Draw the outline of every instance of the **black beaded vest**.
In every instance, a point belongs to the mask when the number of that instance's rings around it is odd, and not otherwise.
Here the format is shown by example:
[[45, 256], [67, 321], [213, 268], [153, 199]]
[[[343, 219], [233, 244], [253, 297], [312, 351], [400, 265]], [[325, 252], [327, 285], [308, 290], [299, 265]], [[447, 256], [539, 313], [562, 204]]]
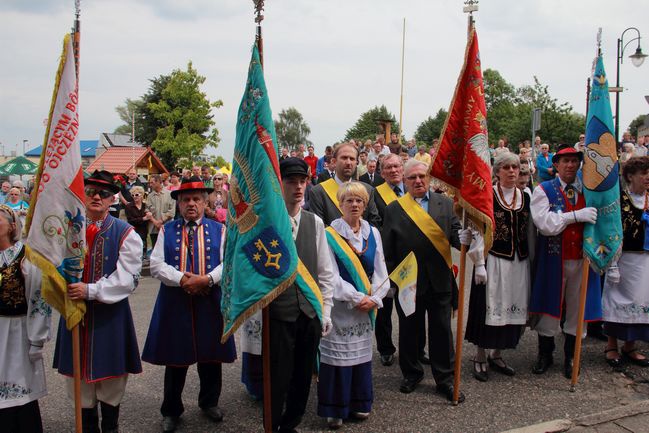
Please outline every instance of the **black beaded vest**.
[[495, 190], [493, 199], [494, 205], [494, 217], [495, 223], [493, 244], [489, 252], [491, 255], [509, 260], [513, 260], [517, 252], [519, 259], [526, 259], [529, 254], [527, 233], [530, 215], [530, 201], [529, 196], [520, 190], [515, 191], [516, 196], [522, 195], [523, 204], [520, 208], [513, 210], [505, 208], [498, 199]]
[[21, 264], [25, 249], [24, 245], [17, 257], [9, 265], [0, 268], [0, 316], [15, 316], [26, 315], [28, 309], [27, 300], [25, 294], [25, 287], [24, 278], [21, 268]]
[[623, 232], [623, 243], [622, 247], [623, 251], [627, 251], [644, 252], [645, 228], [645, 223], [642, 219], [643, 210], [636, 207], [633, 203], [626, 190], [623, 189], [620, 195]]

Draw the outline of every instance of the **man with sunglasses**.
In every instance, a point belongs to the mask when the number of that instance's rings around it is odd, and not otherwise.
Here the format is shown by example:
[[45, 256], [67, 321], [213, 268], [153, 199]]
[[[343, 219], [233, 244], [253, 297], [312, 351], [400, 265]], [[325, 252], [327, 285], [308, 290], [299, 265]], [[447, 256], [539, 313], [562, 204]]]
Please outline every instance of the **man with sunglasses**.
[[[72, 300], [86, 302], [86, 313], [80, 325], [82, 378], [81, 385], [82, 419], [84, 432], [99, 432], [98, 402], [101, 407], [101, 432], [117, 432], [120, 404], [124, 394], [128, 375], [142, 372], [137, 341], [128, 296], [135, 290], [140, 276], [142, 241], [129, 224], [110, 215], [108, 210], [119, 187], [113, 183], [112, 173], [96, 170], [85, 182], [85, 198], [87, 223], [86, 234], [87, 252], [85, 257], [82, 281], [69, 284], [67, 295]], [[68, 395], [73, 396], [72, 338], [62, 319], [59, 324], [54, 360], [54, 367], [67, 378]]]
[[220, 307], [221, 295], [220, 285], [225, 236], [225, 226], [204, 216], [208, 195], [214, 189], [205, 186], [200, 177], [196, 176], [184, 180], [178, 189], [171, 192], [171, 197], [178, 202], [181, 218], [165, 223], [160, 231], [150, 259], [151, 274], [161, 282], [142, 357], [145, 362], [165, 366], [164, 385], [164, 394], [161, 411], [163, 417], [162, 428], [164, 432], [174, 432], [184, 411], [182, 394], [189, 365], [196, 364], [200, 381], [198, 403], [204, 414], [215, 423], [223, 420], [223, 413], [218, 406], [222, 382], [222, 363], [230, 363], [236, 359], [234, 340], [231, 336], [224, 345], [220, 341], [223, 328], [223, 319]]
[[[428, 342], [430, 363], [437, 391], [449, 400], [453, 399], [454, 365], [453, 336], [451, 329], [451, 320], [457, 288], [452, 270], [451, 247], [460, 248], [459, 232], [461, 225], [453, 210], [453, 200], [431, 191], [427, 164], [413, 159], [405, 163], [403, 180], [407, 193], [387, 205], [381, 231], [386, 262], [388, 272], [392, 272], [410, 252], [414, 252], [417, 260], [418, 271], [416, 287], [416, 311], [409, 316], [405, 315], [396, 295], [395, 299], [399, 321], [399, 364], [403, 377], [400, 388], [401, 393], [412, 393], [423, 378], [424, 370], [420, 361], [420, 338], [426, 316], [428, 321]], [[464, 395], [459, 392], [458, 403], [464, 401]]]

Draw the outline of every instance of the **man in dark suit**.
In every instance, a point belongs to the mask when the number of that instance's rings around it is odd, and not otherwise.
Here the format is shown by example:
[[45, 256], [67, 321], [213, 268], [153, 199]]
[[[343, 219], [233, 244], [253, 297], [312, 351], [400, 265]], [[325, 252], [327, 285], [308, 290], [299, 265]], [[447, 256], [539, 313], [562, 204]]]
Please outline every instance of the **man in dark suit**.
[[367, 164], [367, 173], [359, 177], [359, 181], [363, 182], [374, 187], [378, 186], [384, 182], [384, 180], [381, 176], [376, 170], [377, 166], [377, 160], [370, 160]]
[[330, 155], [326, 155], [322, 158], [324, 158], [324, 167], [323, 169], [320, 173], [317, 178], [317, 182], [315, 183], [321, 183], [335, 176], [335, 170], [330, 166], [331, 162], [331, 157]]
[[[416, 303], [416, 312], [406, 317], [396, 297], [397, 311], [399, 318], [399, 363], [403, 376], [400, 392], [411, 393], [423, 378], [424, 372], [419, 360], [420, 336], [426, 314], [428, 318], [428, 340], [431, 366], [437, 392], [452, 401], [453, 395], [454, 363], [453, 336], [451, 329], [451, 319], [453, 307], [453, 294], [456, 288], [452, 267], [451, 246], [460, 249], [459, 233], [460, 223], [453, 210], [453, 200], [429, 190], [428, 166], [420, 161], [409, 160], [404, 167], [404, 183], [408, 193], [388, 205], [385, 210], [382, 236], [387, 267], [389, 272], [393, 271], [412, 250], [417, 258], [418, 269]], [[460, 392], [458, 402], [464, 401], [464, 395]]]
[[[342, 143], [335, 148], [333, 156], [329, 165], [330, 170], [333, 166], [335, 170], [334, 177], [314, 186], [310, 193], [309, 202], [309, 210], [319, 216], [327, 227], [332, 221], [342, 216], [336, 195], [340, 184], [351, 181], [358, 162], [358, 149], [353, 145], [349, 143]], [[365, 184], [369, 197], [369, 201], [366, 209], [363, 215], [364, 219], [376, 227], [380, 227], [381, 219], [376, 208], [374, 197], [375, 191], [372, 186]]]

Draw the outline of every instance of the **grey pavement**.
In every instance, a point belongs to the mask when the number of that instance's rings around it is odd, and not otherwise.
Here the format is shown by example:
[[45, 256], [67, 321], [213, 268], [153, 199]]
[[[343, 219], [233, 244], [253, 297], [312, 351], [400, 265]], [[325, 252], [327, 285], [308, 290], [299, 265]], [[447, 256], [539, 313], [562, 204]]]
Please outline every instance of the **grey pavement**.
[[[569, 381], [562, 376], [562, 338], [558, 339], [554, 365], [546, 374], [538, 376], [530, 373], [536, 354], [536, 334], [527, 330], [523, 336], [517, 350], [504, 352], [504, 358], [517, 372], [515, 377], [509, 378], [491, 371], [488, 382], [482, 384], [472, 377], [470, 360], [476, 350], [469, 344], [464, 344], [462, 382], [461, 388], [468, 399], [456, 408], [435, 392], [434, 382], [428, 369], [421, 385], [411, 395], [398, 392], [401, 376], [397, 362], [391, 367], [382, 367], [376, 352], [373, 360], [374, 400], [372, 414], [367, 421], [345, 423], [340, 431], [347, 432], [495, 432], [528, 427], [525, 432], [557, 431], [620, 432], [649, 432], [649, 402], [644, 400], [649, 397], [649, 371], [632, 365], [623, 372], [614, 372], [604, 361], [604, 343], [588, 338], [584, 340], [582, 371], [576, 392], [569, 392]], [[185, 412], [178, 432], [262, 432], [261, 404], [250, 400], [240, 382], [241, 362], [224, 365], [223, 389], [220, 404], [226, 415], [223, 422], [215, 424], [203, 416], [197, 406], [198, 380], [195, 368], [190, 368], [184, 393]], [[130, 376], [121, 410], [120, 432], [160, 432], [163, 367], [143, 363], [143, 374]], [[40, 400], [45, 432], [72, 432], [74, 423], [72, 405], [66, 394], [63, 377], [51, 368], [46, 368], [49, 395]], [[148, 276], [142, 279], [137, 291], [130, 297], [139, 343], [142, 350], [159, 284]], [[314, 381], [305, 417], [298, 430], [302, 432], [327, 431], [326, 424], [316, 413], [316, 385]], [[46, 346], [45, 365], [51, 365], [54, 346], [54, 339]], [[395, 345], [397, 319], [395, 311], [393, 318]], [[537, 424], [552, 421], [552, 426], [542, 427]], [[605, 420], [597, 424], [592, 416]], [[647, 345], [639, 344], [640, 350], [647, 350]], [[53, 320], [54, 328], [58, 322], [58, 314]]]

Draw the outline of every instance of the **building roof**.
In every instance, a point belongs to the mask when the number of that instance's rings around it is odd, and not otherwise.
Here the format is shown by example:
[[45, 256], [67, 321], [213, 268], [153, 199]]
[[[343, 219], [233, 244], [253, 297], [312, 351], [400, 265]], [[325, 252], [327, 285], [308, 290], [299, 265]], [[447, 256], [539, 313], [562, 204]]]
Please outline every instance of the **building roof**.
[[[91, 158], [95, 157], [96, 151], [99, 144], [99, 140], [81, 140], [79, 141], [81, 153], [81, 157]], [[38, 146], [26, 152], [24, 156], [31, 157], [40, 157], [42, 150], [42, 146]]]
[[143, 147], [141, 143], [136, 142], [132, 141], [130, 135], [123, 134], [105, 133], [101, 133], [100, 138], [102, 147]]
[[150, 173], [166, 173], [167, 170], [160, 160], [150, 148], [146, 147], [134, 147], [136, 146], [127, 147], [117, 146], [108, 148], [102, 153], [87, 167], [86, 171], [91, 172], [95, 170], [106, 170], [114, 174], [123, 174], [134, 165], [137, 167], [148, 167]]

